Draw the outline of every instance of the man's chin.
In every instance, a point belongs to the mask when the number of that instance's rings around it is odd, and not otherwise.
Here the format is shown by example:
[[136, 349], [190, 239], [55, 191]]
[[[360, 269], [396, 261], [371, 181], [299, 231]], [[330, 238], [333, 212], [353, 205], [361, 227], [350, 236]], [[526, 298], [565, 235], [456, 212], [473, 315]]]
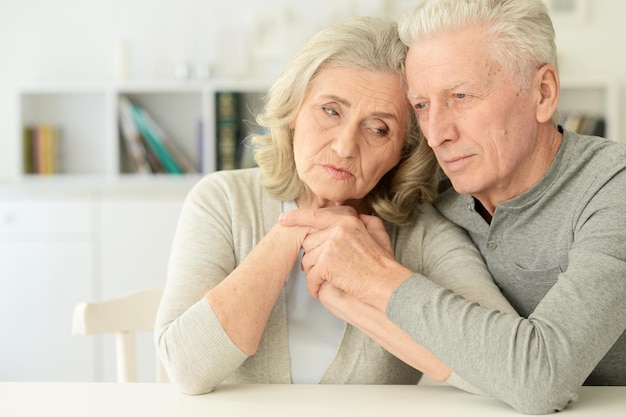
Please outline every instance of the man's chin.
[[450, 179], [452, 186], [457, 193], [459, 194], [468, 195], [473, 194], [477, 191], [475, 185], [471, 184], [469, 184], [466, 182], [458, 180]]

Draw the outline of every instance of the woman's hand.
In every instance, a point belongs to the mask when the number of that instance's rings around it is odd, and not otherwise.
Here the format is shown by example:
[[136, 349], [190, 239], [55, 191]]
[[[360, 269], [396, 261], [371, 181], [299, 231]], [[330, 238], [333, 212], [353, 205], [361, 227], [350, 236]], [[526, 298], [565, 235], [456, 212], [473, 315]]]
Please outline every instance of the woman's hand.
[[372, 216], [357, 216], [353, 210], [344, 206], [312, 210], [296, 210], [284, 213], [280, 219], [281, 224], [289, 226], [300, 226], [310, 228], [302, 246], [305, 252], [302, 262], [303, 268], [307, 275], [307, 288], [312, 295], [317, 297], [321, 286], [326, 280], [334, 286], [365, 302], [374, 306], [381, 311], [385, 311], [387, 302], [394, 289], [413, 272], [398, 263], [393, 256], [390, 242], [381, 220]]

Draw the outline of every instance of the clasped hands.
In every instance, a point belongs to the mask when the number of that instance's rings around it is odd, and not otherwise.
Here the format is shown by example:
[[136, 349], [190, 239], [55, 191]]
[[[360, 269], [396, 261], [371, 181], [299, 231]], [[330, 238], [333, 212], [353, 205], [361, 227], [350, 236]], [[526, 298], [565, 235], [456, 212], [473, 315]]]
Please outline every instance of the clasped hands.
[[333, 300], [350, 296], [384, 311], [388, 297], [396, 284], [389, 282], [389, 287], [380, 284], [392, 265], [401, 266], [395, 260], [389, 237], [381, 220], [377, 217], [366, 215], [358, 215], [352, 207], [343, 206], [313, 209], [300, 209], [283, 213], [278, 220], [282, 226], [301, 226], [309, 229], [302, 246], [305, 253], [302, 260], [302, 267], [307, 277], [307, 289], [312, 296], [318, 297], [325, 305]]

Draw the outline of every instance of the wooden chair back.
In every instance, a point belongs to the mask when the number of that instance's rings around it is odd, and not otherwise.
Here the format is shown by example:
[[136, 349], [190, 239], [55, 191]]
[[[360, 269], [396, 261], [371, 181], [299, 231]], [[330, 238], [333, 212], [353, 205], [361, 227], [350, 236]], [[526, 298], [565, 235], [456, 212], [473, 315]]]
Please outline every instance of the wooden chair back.
[[[162, 289], [143, 289], [118, 297], [102, 301], [83, 302], [76, 305], [73, 314], [73, 335], [90, 335], [112, 333], [116, 335], [116, 348], [117, 382], [137, 382], [136, 332], [142, 332], [153, 331], [156, 315], [163, 291]], [[157, 355], [156, 374], [157, 382], [168, 382], [167, 375]]]

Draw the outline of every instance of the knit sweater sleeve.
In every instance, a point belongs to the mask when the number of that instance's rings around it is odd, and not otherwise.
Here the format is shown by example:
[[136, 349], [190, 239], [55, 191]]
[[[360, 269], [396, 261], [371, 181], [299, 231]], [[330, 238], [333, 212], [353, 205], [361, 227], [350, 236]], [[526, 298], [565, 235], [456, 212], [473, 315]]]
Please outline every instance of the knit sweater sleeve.
[[190, 192], [183, 206], [171, 250], [164, 293], [155, 324], [155, 340], [158, 352], [171, 380], [185, 393], [200, 394], [209, 392], [243, 363], [247, 356], [230, 340], [204, 297], [205, 293], [226, 277], [236, 267], [234, 234], [232, 230], [233, 219], [232, 200], [237, 198], [231, 195], [237, 187], [229, 187], [229, 177], [210, 175], [200, 181]]
[[515, 315], [519, 315], [502, 294], [493, 279], [480, 253], [463, 229], [447, 220], [433, 207], [429, 205], [421, 205], [419, 209], [419, 222], [417, 227], [411, 228], [409, 234], [400, 232], [399, 237], [400, 241], [396, 244], [398, 261], [442, 287], [451, 290], [460, 297], [488, 308], [493, 309]]
[[[401, 263], [428, 280], [466, 300], [488, 308], [497, 310], [515, 316], [519, 315], [506, 299], [495, 284], [479, 252], [464, 230], [442, 217], [432, 206], [424, 205], [419, 208], [418, 224], [414, 227], [399, 231], [396, 256]], [[457, 374], [454, 370], [447, 382], [460, 389], [477, 394], [485, 395], [484, 391], [476, 387]]]
[[[470, 301], [419, 274], [414, 274], [397, 287], [390, 298], [387, 309], [387, 316], [411, 335], [473, 386], [504, 401], [520, 412], [532, 414], [543, 414], [561, 410], [577, 399], [578, 389], [611, 348], [615, 348], [607, 363], [618, 369], [623, 363], [623, 336], [626, 325], [626, 218], [623, 214], [626, 209], [626, 169], [614, 169], [621, 162], [614, 160], [612, 165], [586, 174], [585, 183], [573, 190], [572, 181], [563, 181], [563, 186], [572, 196], [554, 189], [554, 196], [545, 192], [540, 196], [548, 201], [541, 210], [536, 209], [538, 202], [521, 212], [539, 236], [545, 233], [545, 241], [559, 237], [569, 245], [569, 250], [560, 253], [545, 245], [539, 253], [548, 257], [565, 256], [561, 267], [550, 270], [527, 270], [512, 262], [493, 265], [502, 271], [500, 279], [516, 283], [521, 290], [511, 296], [530, 298], [545, 286], [548, 274], [554, 274], [554, 280], [526, 317], [517, 317]], [[519, 236], [515, 246], [521, 252], [527, 246], [541, 240], [528, 237], [529, 231], [525, 229], [526, 236]], [[603, 373], [614, 372], [604, 364]], [[516, 224], [524, 221], [517, 215]], [[518, 254], [516, 259], [527, 259]], [[475, 279], [468, 273], [467, 280]], [[614, 346], [621, 339], [622, 345]]]

